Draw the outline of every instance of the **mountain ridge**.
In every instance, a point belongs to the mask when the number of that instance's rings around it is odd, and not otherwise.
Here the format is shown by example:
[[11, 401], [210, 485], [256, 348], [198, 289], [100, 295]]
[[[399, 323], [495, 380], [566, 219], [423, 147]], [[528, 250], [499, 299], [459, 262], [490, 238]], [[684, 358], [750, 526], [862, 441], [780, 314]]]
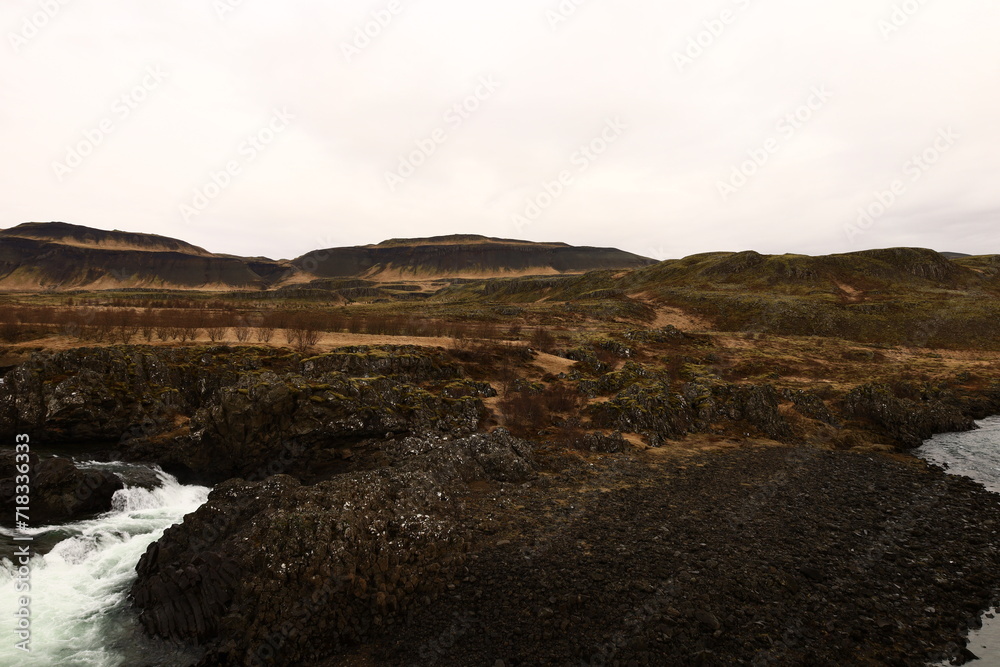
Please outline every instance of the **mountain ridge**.
[[315, 250], [292, 260], [274, 260], [264, 257], [245, 257], [211, 252], [184, 241], [153, 234], [104, 230], [61, 222], [28, 222], [0, 232], [0, 291], [52, 291], [90, 289], [143, 288], [198, 290], [256, 289], [265, 290], [330, 278], [375, 278], [399, 280], [437, 278], [477, 278], [577, 274], [606, 269], [632, 269], [656, 264], [654, 260], [613, 248], [576, 247], [563, 243], [545, 243], [463, 234], [407, 239], [391, 239], [372, 245]]

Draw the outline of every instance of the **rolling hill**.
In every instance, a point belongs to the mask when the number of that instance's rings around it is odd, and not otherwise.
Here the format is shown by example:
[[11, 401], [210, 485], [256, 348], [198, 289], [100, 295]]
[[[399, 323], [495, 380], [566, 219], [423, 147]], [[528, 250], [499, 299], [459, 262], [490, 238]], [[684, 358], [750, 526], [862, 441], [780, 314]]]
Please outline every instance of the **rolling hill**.
[[482, 278], [536, 275], [578, 274], [601, 269], [619, 270], [639, 268], [655, 264], [653, 260], [612, 248], [576, 247], [561, 243], [545, 243], [493, 238], [476, 235], [456, 235], [416, 239], [394, 239], [375, 245], [314, 251], [291, 262], [298, 268], [322, 278], [356, 277], [369, 279], [396, 280], [431, 278]]
[[394, 239], [375, 245], [317, 250], [290, 261], [216, 254], [180, 240], [149, 234], [102, 230], [59, 222], [27, 223], [0, 232], [0, 291], [51, 291], [135, 288], [193, 290], [266, 290], [335, 278], [361, 278], [379, 280], [400, 280], [540, 275], [580, 274], [599, 269], [632, 269], [652, 265], [655, 261], [612, 248], [576, 247], [561, 243], [539, 243], [464, 235], [411, 239]]

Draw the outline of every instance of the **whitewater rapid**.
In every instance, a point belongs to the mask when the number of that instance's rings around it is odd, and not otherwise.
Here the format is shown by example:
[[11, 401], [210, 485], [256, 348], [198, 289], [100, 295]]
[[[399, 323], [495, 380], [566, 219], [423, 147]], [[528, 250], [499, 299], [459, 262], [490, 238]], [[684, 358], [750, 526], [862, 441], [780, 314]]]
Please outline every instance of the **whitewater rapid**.
[[[916, 454], [929, 461], [945, 467], [949, 473], [970, 477], [991, 491], [1000, 493], [1000, 417], [992, 417], [978, 422], [979, 429], [967, 432], [939, 434], [926, 441], [923, 446], [916, 450]], [[968, 649], [980, 658], [982, 666], [1000, 665], [1000, 618], [990, 618], [985, 616], [982, 629], [970, 633]]]
[[[127, 594], [136, 576], [135, 567], [148, 545], [161, 537], [163, 532], [206, 501], [209, 488], [182, 485], [173, 477], [156, 468], [161, 485], [154, 489], [128, 487], [115, 493], [112, 511], [92, 519], [69, 524], [34, 528], [26, 531], [40, 541], [58, 541], [48, 554], [33, 556], [31, 563], [31, 653], [15, 649], [14, 615], [19, 595], [15, 589], [15, 567], [9, 558], [0, 559], [0, 665], [7, 667], [104, 667], [185, 664], [186, 660], [173, 648], [157, 645], [143, 637], [134, 614], [128, 608]], [[0, 534], [12, 538], [13, 532], [0, 529]]]

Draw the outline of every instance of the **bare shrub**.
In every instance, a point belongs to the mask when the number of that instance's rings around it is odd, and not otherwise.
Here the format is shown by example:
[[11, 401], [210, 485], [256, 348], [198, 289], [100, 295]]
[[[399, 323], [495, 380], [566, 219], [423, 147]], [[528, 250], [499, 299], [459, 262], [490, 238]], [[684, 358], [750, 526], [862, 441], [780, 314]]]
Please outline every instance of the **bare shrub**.
[[117, 309], [109, 314], [109, 318], [114, 340], [122, 344], [129, 344], [134, 337], [140, 332], [140, 327], [137, 314], [133, 311], [129, 309]]
[[555, 338], [545, 327], [536, 327], [533, 331], [529, 340], [532, 347], [544, 352], [548, 352], [555, 346]]
[[261, 343], [269, 343], [272, 339], [276, 329], [272, 326], [261, 326], [256, 329], [256, 340]]
[[566, 413], [573, 414], [578, 410], [582, 402], [582, 396], [570, 386], [562, 383], [549, 386], [542, 395], [542, 399], [549, 411], [557, 413]]
[[152, 342], [156, 328], [156, 320], [155, 311], [151, 308], [147, 308], [142, 314], [140, 320], [140, 331], [142, 338], [148, 342]]
[[546, 405], [538, 397], [527, 392], [512, 392], [499, 401], [499, 409], [507, 427], [516, 435], [527, 437], [536, 437], [540, 431], [549, 424], [549, 413]]
[[244, 317], [240, 316], [237, 321], [237, 322], [233, 327], [234, 334], [238, 342], [244, 343], [250, 340], [251, 334], [251, 327]]
[[307, 313], [299, 313], [291, 321], [285, 331], [286, 341], [301, 353], [306, 351], [317, 345], [322, 336], [322, 330], [319, 318]]
[[9, 315], [5, 313], [0, 320], [0, 340], [7, 342], [16, 342], [20, 339], [21, 324]]
[[228, 331], [228, 328], [221, 316], [217, 316], [210, 319], [208, 323], [204, 328], [211, 342], [215, 343], [221, 341], [225, 338]]

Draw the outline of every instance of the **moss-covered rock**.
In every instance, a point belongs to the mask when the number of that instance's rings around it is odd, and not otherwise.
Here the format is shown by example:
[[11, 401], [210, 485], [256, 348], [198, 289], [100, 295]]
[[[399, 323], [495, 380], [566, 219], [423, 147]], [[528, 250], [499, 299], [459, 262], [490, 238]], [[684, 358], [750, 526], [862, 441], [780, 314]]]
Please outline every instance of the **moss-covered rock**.
[[703, 380], [685, 383], [678, 392], [671, 391], [669, 384], [661, 381], [646, 381], [633, 384], [608, 402], [592, 405], [589, 410], [593, 423], [599, 427], [642, 434], [655, 443], [667, 439], [676, 439], [690, 433], [711, 431], [718, 427], [730, 426], [759, 433], [777, 439], [786, 439], [792, 434], [791, 427], [778, 411], [779, 395], [771, 385], [738, 385]]
[[168, 443], [152, 439], [139, 439], [126, 444], [133, 458], [154, 459], [164, 465], [189, 471], [203, 481], [218, 481], [228, 477], [248, 474], [278, 459], [292, 446], [296, 451], [296, 460], [285, 466], [285, 472], [302, 465], [321, 450], [340, 447], [363, 438], [383, 437], [388, 433], [408, 433], [420, 430], [463, 435], [475, 431], [486, 411], [481, 400], [471, 396], [449, 398], [388, 377], [352, 378], [344, 374], [328, 373], [313, 379], [294, 374], [278, 375], [266, 372], [259, 375], [245, 376], [231, 386], [220, 389], [212, 402], [195, 413], [190, 422], [190, 434], [181, 436]]
[[973, 418], [963, 407], [963, 400], [949, 390], [911, 383], [893, 388], [885, 384], [864, 384], [853, 389], [843, 398], [842, 407], [844, 413], [848, 418], [860, 421], [865, 427], [882, 435], [897, 445], [908, 448], [918, 447], [928, 438], [936, 433], [969, 430], [976, 427]]
[[413, 346], [358, 346], [338, 349], [328, 354], [308, 358], [302, 361], [299, 371], [304, 377], [318, 377], [327, 373], [341, 373], [351, 377], [390, 376], [409, 383], [420, 383], [464, 378], [464, 372], [461, 367], [453, 363], [442, 350], [430, 350]]

